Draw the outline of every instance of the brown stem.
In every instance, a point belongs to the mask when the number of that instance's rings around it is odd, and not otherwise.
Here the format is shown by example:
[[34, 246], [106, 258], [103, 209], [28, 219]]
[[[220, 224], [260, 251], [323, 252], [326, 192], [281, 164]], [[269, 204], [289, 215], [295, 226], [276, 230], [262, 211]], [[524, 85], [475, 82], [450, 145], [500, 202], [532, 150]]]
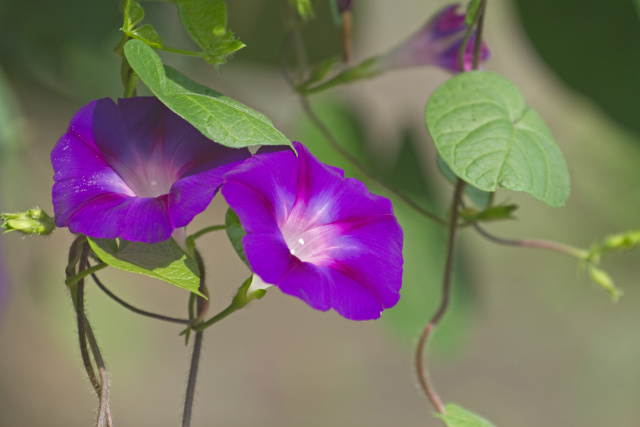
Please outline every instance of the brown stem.
[[99, 397], [100, 401], [97, 422], [97, 427], [101, 427], [105, 426], [112, 427], [113, 424], [109, 399], [109, 383], [106, 368], [94, 334], [88, 321], [85, 316], [85, 327], [92, 354], [98, 368], [100, 379], [100, 390]]
[[449, 223], [449, 231], [447, 255], [443, 283], [443, 288], [441, 302], [437, 311], [426, 326], [423, 331], [418, 344], [415, 363], [418, 376], [421, 386], [427, 396], [435, 408], [440, 414], [445, 413], [445, 407], [434, 387], [430, 384], [424, 362], [424, 352], [431, 333], [445, 314], [449, 305], [451, 290], [451, 281], [453, 269], [453, 263], [458, 217], [458, 207], [464, 190], [465, 182], [458, 178], [453, 198]]
[[[108, 379], [106, 369], [93, 332], [84, 310], [84, 277], [71, 287], [71, 292], [76, 294], [71, 296], [75, 299], [74, 304], [76, 312], [80, 349], [83, 362], [86, 372], [99, 399], [99, 407], [98, 416], [96, 422], [96, 427], [112, 427], [113, 423], [111, 413], [110, 405], [108, 399]], [[89, 245], [84, 241], [79, 263], [79, 273], [85, 270], [89, 265], [88, 261]], [[98, 369], [99, 379], [96, 375], [88, 352], [87, 347], [91, 349], [92, 355]]]
[[[76, 316], [78, 335], [79, 344], [82, 361], [89, 379], [96, 393], [100, 398], [100, 384], [96, 376], [88, 350], [88, 347], [86, 339], [86, 318], [84, 314], [84, 279], [82, 279], [75, 285], [76, 299]], [[79, 270], [82, 271], [88, 266], [88, 255], [89, 247], [85, 244], [82, 250], [81, 259], [79, 265]], [[71, 289], [71, 293], [75, 290]]]
[[579, 259], [586, 259], [589, 255], [588, 251], [584, 250], [568, 245], [562, 244], [557, 242], [539, 239], [505, 239], [491, 234], [485, 230], [476, 223], [472, 224], [476, 231], [485, 238], [495, 243], [503, 245], [522, 247], [527, 247], [553, 251], [561, 253]]

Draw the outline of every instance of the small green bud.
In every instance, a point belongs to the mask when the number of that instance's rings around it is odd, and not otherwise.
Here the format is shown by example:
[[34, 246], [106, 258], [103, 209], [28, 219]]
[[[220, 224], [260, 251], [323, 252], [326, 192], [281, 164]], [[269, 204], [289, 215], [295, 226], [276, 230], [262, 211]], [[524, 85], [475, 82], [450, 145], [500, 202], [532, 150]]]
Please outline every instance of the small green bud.
[[51, 233], [56, 227], [54, 220], [45, 212], [39, 208], [34, 208], [25, 212], [13, 213], [4, 213], [0, 214], [0, 220], [2, 220], [0, 227], [4, 229], [4, 233], [12, 231], [18, 231], [25, 234], [32, 234], [47, 235]]
[[612, 301], [616, 302], [622, 294], [622, 291], [616, 287], [611, 277], [602, 269], [590, 264], [587, 268], [587, 272], [592, 280], [610, 294]]
[[602, 252], [618, 250], [619, 251], [632, 249], [636, 246], [640, 245], [640, 230], [636, 230], [618, 234], [607, 237], [603, 242], [601, 246]]

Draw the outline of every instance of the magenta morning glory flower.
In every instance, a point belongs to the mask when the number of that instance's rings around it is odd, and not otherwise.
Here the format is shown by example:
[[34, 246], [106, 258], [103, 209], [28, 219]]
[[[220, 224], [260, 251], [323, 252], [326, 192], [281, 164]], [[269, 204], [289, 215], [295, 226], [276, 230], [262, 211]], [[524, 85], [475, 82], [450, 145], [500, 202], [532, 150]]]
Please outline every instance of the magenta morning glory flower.
[[[441, 10], [427, 22], [423, 28], [403, 43], [393, 49], [387, 54], [379, 58], [376, 65], [381, 71], [417, 66], [432, 65], [438, 66], [451, 72], [461, 72], [458, 57], [458, 53], [467, 29], [465, 25], [465, 13], [458, 13], [458, 5], [450, 5]], [[475, 39], [475, 30], [465, 50], [464, 61], [464, 67], [466, 71], [472, 69], [472, 61]], [[484, 41], [481, 46], [480, 61], [486, 61], [491, 54]]]
[[240, 162], [250, 156], [248, 149], [232, 149], [209, 140], [190, 124], [171, 111], [154, 97], [138, 97], [119, 100], [117, 104], [108, 98], [93, 101], [81, 108], [73, 117], [67, 131], [58, 141], [51, 154], [55, 182], [52, 193], [56, 224], [61, 227], [66, 226], [73, 232], [101, 238], [115, 238], [150, 243], [156, 243], [170, 238], [174, 229], [185, 226], [208, 206], [222, 183], [222, 176]]
[[284, 293], [298, 297], [315, 309], [325, 311], [332, 308], [347, 319], [362, 320], [378, 318], [382, 310], [392, 307], [398, 302], [402, 275], [402, 249], [403, 233], [393, 213], [391, 202], [386, 198], [371, 194], [363, 183], [353, 178], [345, 178], [343, 170], [320, 163], [302, 144], [294, 142], [298, 157], [292, 151], [260, 152], [226, 175], [222, 193], [232, 209], [237, 213], [247, 234], [242, 240], [247, 259], [254, 273], [264, 282], [278, 286]]

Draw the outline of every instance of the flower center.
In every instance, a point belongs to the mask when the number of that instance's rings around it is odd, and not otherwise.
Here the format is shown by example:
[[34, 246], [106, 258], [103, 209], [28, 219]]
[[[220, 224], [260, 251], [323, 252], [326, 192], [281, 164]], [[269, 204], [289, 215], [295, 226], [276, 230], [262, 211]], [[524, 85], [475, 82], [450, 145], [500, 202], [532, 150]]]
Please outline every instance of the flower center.
[[178, 180], [172, 168], [159, 162], [150, 161], [149, 163], [145, 163], [139, 164], [135, 171], [127, 177], [126, 182], [134, 193], [139, 197], [150, 197], [154, 198], [164, 194], [168, 194], [172, 185]]
[[332, 241], [334, 237], [338, 235], [338, 228], [330, 224], [326, 225], [319, 225], [299, 220], [291, 215], [287, 221], [281, 228], [283, 236], [291, 254], [295, 256], [304, 262], [310, 262], [316, 264], [325, 264], [332, 259], [330, 251], [333, 246]]

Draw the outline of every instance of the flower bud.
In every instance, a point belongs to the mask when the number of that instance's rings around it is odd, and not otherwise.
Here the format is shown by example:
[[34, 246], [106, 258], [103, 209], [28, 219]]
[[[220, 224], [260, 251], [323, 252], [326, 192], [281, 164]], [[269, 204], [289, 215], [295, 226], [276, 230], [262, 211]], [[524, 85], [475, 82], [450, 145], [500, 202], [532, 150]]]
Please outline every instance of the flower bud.
[[[465, 13], [457, 13], [458, 5], [450, 5], [441, 10], [433, 17], [412, 37], [394, 48], [388, 53], [379, 58], [377, 65], [381, 71], [418, 66], [435, 65], [454, 73], [460, 71], [459, 56], [459, 50], [467, 30], [465, 23]], [[471, 70], [475, 40], [475, 31], [469, 39], [464, 55], [464, 67], [465, 71]], [[486, 61], [490, 55], [489, 49], [483, 41], [480, 52], [480, 62]]]
[[622, 291], [616, 287], [611, 277], [604, 270], [593, 265], [589, 265], [587, 268], [588, 275], [594, 282], [608, 292], [613, 302], [616, 302], [622, 294]]
[[351, 10], [352, 6], [355, 1], [356, 0], [337, 0], [338, 9], [340, 13], [342, 13]]
[[0, 218], [2, 221], [0, 228], [4, 228], [4, 233], [12, 231], [18, 231], [25, 234], [31, 234], [48, 235], [56, 228], [54, 220], [45, 212], [39, 208], [34, 208], [25, 212], [13, 213], [4, 213], [0, 214]]

